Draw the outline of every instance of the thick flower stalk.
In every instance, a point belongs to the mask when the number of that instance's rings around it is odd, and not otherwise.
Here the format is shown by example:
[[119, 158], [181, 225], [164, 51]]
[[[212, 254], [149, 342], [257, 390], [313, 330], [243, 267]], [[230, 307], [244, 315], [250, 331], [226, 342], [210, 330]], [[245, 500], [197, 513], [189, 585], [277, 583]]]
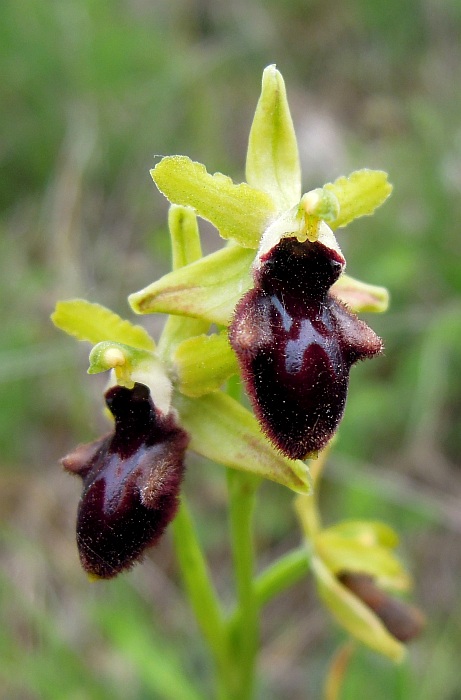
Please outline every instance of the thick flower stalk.
[[[322, 599], [347, 631], [376, 650], [396, 660], [404, 656], [401, 641], [415, 635], [420, 625], [402, 604], [393, 604], [376, 588], [383, 580], [397, 588], [407, 580], [400, 564], [388, 550], [395, 544], [386, 526], [366, 522], [322, 528], [305, 458], [320, 456], [311, 462], [316, 484], [330, 443], [341, 421], [347, 397], [349, 373], [355, 362], [380, 354], [382, 341], [355, 313], [387, 309], [387, 290], [354, 279], [344, 273], [346, 262], [333, 232], [361, 216], [370, 215], [386, 200], [392, 189], [384, 172], [364, 169], [303, 194], [297, 144], [282, 77], [273, 65], [264, 71], [261, 93], [249, 138], [245, 183], [235, 184], [221, 173], [209, 174], [204, 166], [184, 156], [164, 157], [151, 172], [154, 182], [170, 202], [169, 223], [173, 255], [172, 271], [128, 298], [137, 314], [164, 313], [170, 315], [157, 342], [142, 328], [98, 305], [78, 299], [58, 303], [52, 319], [60, 329], [91, 345], [89, 373], [111, 372], [105, 400], [115, 427], [110, 434], [78, 448], [62, 461], [66, 469], [82, 477], [83, 489], [77, 516], [77, 540], [83, 568], [94, 578], [108, 578], [129, 567], [156, 543], [175, 514], [174, 536], [184, 584], [200, 626], [216, 661], [221, 698], [252, 698], [258, 641], [258, 614], [265, 603], [312, 568]], [[236, 580], [236, 609], [226, 620], [215, 593], [184, 499], [177, 511], [187, 448], [228, 468], [230, 524]], [[255, 491], [262, 477], [298, 493], [297, 510], [307, 546], [288, 554], [256, 578], [251, 531]], [[197, 216], [210, 221], [227, 244], [217, 252], [202, 258]], [[242, 378], [253, 412], [240, 401], [233, 377]]]

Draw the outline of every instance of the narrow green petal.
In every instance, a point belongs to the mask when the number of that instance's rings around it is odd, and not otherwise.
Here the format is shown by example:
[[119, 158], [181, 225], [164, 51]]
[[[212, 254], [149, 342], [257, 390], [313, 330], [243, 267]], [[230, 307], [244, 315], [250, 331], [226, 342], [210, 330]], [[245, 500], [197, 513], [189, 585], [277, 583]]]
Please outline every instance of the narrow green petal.
[[345, 226], [356, 218], [367, 215], [371, 215], [378, 207], [382, 205], [392, 192], [392, 186], [387, 179], [387, 173], [376, 170], [363, 169], [354, 172], [347, 177], [341, 177], [334, 182], [325, 185], [324, 189], [331, 191], [338, 199], [340, 207], [339, 215], [330, 225], [333, 230]]
[[208, 459], [232, 468], [249, 472], [257, 476], [269, 479], [288, 487], [298, 493], [307, 493], [311, 489], [307, 464], [299, 460], [289, 460], [274, 449], [262, 433], [254, 416], [236, 401], [222, 392], [217, 392], [195, 399], [189, 399], [185, 397], [178, 397], [175, 404], [179, 411], [182, 425], [191, 435], [190, 448]]
[[202, 335], [185, 340], [177, 348], [172, 358], [177, 376], [177, 388], [183, 393], [191, 397], [197, 397], [218, 390], [229, 377], [238, 373], [238, 365], [236, 357], [228, 341], [227, 332], [223, 330], [220, 334]]
[[297, 142], [286, 94], [283, 77], [273, 64], [264, 69], [261, 95], [259, 99], [250, 133], [246, 164], [246, 177], [249, 184], [270, 194], [278, 206], [279, 211], [294, 206], [301, 198], [301, 175]]
[[240, 245], [247, 248], [257, 248], [262, 233], [276, 213], [275, 203], [269, 195], [244, 183], [234, 184], [230, 178], [220, 173], [209, 174], [204, 165], [193, 161], [184, 156], [169, 156], [162, 159], [151, 172], [152, 177], [159, 190], [164, 194], [171, 203], [192, 207], [198, 215], [209, 221], [216, 227], [223, 238], [235, 240]]
[[254, 252], [235, 246], [229, 246], [196, 262], [169, 273], [143, 290], [130, 295], [129, 302], [135, 312], [140, 314], [159, 312], [200, 318], [221, 325], [228, 325], [236, 304], [240, 298], [252, 285], [251, 272], [251, 265], [254, 258]]
[[156, 345], [145, 329], [122, 318], [108, 309], [96, 303], [91, 303], [81, 299], [57, 302], [55, 311], [50, 318], [57, 327], [80, 340], [95, 344], [103, 341], [110, 340], [146, 350], [153, 350]]
[[379, 618], [356, 596], [341, 584], [319, 557], [314, 556], [310, 562], [315, 576], [319, 594], [323, 601], [340, 625], [356, 638], [369, 647], [396, 662], [402, 661], [406, 652], [404, 645], [397, 641], [387, 630]]
[[345, 274], [343, 274], [331, 288], [330, 292], [349, 307], [354, 313], [369, 312], [381, 313], [387, 311], [389, 304], [389, 293], [387, 289], [383, 287], [369, 284], [355, 279]]

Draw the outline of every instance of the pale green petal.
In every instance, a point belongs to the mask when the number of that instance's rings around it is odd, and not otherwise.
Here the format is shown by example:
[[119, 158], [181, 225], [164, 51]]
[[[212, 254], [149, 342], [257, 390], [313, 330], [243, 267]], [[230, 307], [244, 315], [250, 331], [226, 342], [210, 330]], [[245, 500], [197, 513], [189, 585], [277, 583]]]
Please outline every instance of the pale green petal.
[[255, 252], [235, 246], [229, 246], [196, 262], [169, 273], [143, 290], [130, 295], [129, 302], [135, 312], [139, 314], [160, 312], [200, 318], [223, 326], [229, 323], [236, 304], [242, 295], [252, 286], [251, 267]]
[[294, 206], [301, 198], [301, 175], [296, 137], [287, 99], [284, 81], [280, 73], [273, 64], [264, 69], [261, 95], [259, 99], [250, 133], [246, 164], [246, 177], [249, 184], [270, 194], [277, 204], [279, 211]]
[[193, 161], [184, 156], [170, 156], [162, 159], [151, 172], [152, 177], [158, 188], [171, 203], [192, 207], [198, 215], [209, 221], [216, 227], [223, 238], [236, 240], [242, 247], [257, 248], [262, 233], [276, 213], [276, 206], [270, 195], [245, 183], [234, 184], [230, 178], [220, 173], [209, 174], [204, 165]]
[[354, 313], [369, 312], [383, 313], [389, 308], [389, 293], [387, 289], [383, 287], [369, 284], [355, 279], [345, 274], [343, 274], [331, 288], [330, 292], [349, 307]]
[[217, 334], [203, 335], [185, 340], [178, 346], [172, 358], [177, 378], [177, 388], [183, 393], [191, 397], [197, 397], [218, 390], [229, 377], [238, 373], [238, 365], [237, 360], [228, 340], [227, 331]]
[[110, 340], [146, 350], [153, 350], [156, 345], [145, 329], [129, 322], [103, 306], [80, 299], [57, 302], [55, 311], [50, 318], [57, 327], [80, 340], [95, 344], [106, 340]]
[[181, 424], [191, 435], [190, 448], [208, 459], [232, 468], [246, 471], [281, 484], [299, 493], [307, 493], [310, 489], [309, 471], [307, 465], [299, 460], [290, 460], [274, 449], [262, 433], [254, 416], [238, 402], [222, 392], [217, 392], [195, 399], [190, 399], [179, 395], [174, 402], [180, 413]]
[[387, 630], [379, 618], [356, 596], [341, 584], [319, 557], [313, 556], [311, 562], [312, 569], [315, 576], [319, 594], [323, 601], [340, 625], [356, 638], [369, 647], [396, 662], [402, 661], [406, 652], [404, 645], [397, 641]]
[[338, 199], [340, 208], [338, 217], [330, 225], [332, 229], [342, 228], [356, 218], [367, 215], [371, 215], [390, 195], [392, 191], [392, 186], [387, 179], [387, 173], [376, 170], [363, 169], [354, 172], [347, 177], [341, 177], [334, 182], [325, 185], [324, 189], [331, 191]]

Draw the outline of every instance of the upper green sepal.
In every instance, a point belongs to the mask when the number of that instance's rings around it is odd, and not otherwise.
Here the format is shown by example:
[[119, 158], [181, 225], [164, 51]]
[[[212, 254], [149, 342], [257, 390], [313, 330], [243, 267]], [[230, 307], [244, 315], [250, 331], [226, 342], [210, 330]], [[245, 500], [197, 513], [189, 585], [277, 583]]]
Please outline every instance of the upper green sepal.
[[143, 327], [133, 324], [101, 305], [96, 303], [91, 303], [82, 299], [71, 300], [58, 302], [51, 319], [58, 328], [82, 341], [87, 341], [93, 344], [108, 340], [132, 346], [139, 349], [153, 350], [155, 346], [154, 341]]
[[[169, 209], [168, 218], [172, 252], [172, 267], [174, 271], [201, 259], [202, 255], [200, 236], [196, 214], [190, 207], [184, 207], [177, 205], [171, 205]], [[167, 319], [157, 346], [158, 356], [168, 362], [174, 348], [180, 343], [187, 338], [205, 333], [209, 326], [209, 322], [196, 318], [184, 318], [179, 316], [171, 315]]]
[[234, 184], [230, 178], [220, 173], [209, 174], [204, 165], [193, 161], [186, 156], [169, 156], [162, 159], [150, 173], [159, 190], [164, 194], [171, 203], [192, 207], [199, 216], [209, 221], [216, 227], [223, 238], [235, 240], [240, 245], [247, 248], [257, 248], [262, 233], [276, 213], [276, 205], [270, 195], [245, 183]]
[[301, 175], [297, 142], [289, 107], [283, 77], [273, 64], [264, 69], [262, 81], [262, 89], [250, 132], [246, 164], [246, 181], [253, 187], [268, 193], [276, 203], [278, 211], [292, 207], [299, 201], [301, 194]]
[[326, 184], [323, 189], [332, 192], [336, 197], [339, 203], [339, 213], [337, 218], [329, 224], [333, 230], [345, 226], [353, 220], [362, 216], [373, 214], [376, 208], [382, 205], [390, 195], [392, 191], [392, 186], [388, 181], [387, 173], [377, 170], [363, 169], [354, 172], [347, 176], [340, 177], [333, 183]]
[[189, 207], [172, 204], [169, 209], [168, 216], [168, 223], [170, 234], [172, 250], [172, 269], [177, 269], [202, 258], [202, 254], [199, 230], [195, 211]]

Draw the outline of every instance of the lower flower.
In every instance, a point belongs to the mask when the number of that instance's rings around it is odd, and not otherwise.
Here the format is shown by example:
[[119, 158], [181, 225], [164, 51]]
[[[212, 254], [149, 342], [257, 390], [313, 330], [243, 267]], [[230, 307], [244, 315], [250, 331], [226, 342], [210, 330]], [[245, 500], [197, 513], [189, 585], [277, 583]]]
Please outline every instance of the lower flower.
[[92, 578], [110, 578], [131, 567], [143, 554], [146, 548], [156, 543], [175, 514], [178, 506], [178, 495], [184, 471], [184, 456], [189, 440], [188, 434], [179, 426], [173, 413], [164, 414], [154, 406], [148, 387], [135, 383], [133, 390], [116, 385], [106, 392], [106, 404], [116, 420], [114, 432], [89, 444], [81, 445], [61, 461], [67, 471], [78, 474], [83, 479], [83, 490], [78, 509], [77, 524], [77, 541], [82, 566]]

